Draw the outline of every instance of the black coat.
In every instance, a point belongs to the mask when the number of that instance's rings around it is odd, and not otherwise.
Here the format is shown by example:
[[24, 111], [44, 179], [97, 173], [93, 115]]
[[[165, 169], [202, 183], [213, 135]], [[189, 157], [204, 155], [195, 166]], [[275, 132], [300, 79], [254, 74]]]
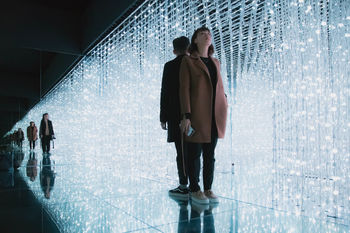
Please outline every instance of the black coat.
[[[39, 130], [40, 137], [45, 135], [46, 128], [46, 124], [45, 124], [44, 120], [41, 120], [40, 127], [40, 132]], [[50, 136], [54, 135], [53, 126], [51, 121], [49, 120], [48, 119], [49, 135]]]
[[22, 131], [17, 131], [17, 132], [16, 136], [18, 141], [23, 141], [24, 139], [24, 132]]
[[184, 55], [180, 55], [165, 64], [163, 72], [161, 92], [160, 111], [160, 121], [164, 123], [166, 122], [168, 126], [168, 142], [173, 142], [180, 139], [180, 131], [179, 126], [181, 118], [179, 96], [179, 74], [181, 62]]

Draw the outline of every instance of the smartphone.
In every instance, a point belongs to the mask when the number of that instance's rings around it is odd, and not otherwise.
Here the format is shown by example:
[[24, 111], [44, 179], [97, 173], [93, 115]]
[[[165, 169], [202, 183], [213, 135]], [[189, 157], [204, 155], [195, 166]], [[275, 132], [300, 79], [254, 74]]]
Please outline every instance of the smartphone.
[[187, 136], [189, 136], [190, 137], [191, 135], [192, 137], [195, 132], [194, 127], [193, 129], [190, 125], [188, 132], [187, 131]]

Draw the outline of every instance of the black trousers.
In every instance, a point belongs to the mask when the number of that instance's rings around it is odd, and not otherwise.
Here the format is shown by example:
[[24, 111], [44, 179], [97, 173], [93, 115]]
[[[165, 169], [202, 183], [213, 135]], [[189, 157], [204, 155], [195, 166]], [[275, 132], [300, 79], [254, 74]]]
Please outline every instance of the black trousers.
[[42, 144], [42, 149], [44, 153], [47, 152], [51, 151], [50, 150], [50, 144], [51, 136], [47, 135], [45, 136], [43, 136], [41, 140]]
[[203, 178], [204, 190], [210, 190], [212, 185], [214, 176], [214, 172], [215, 158], [214, 159], [216, 145], [217, 145], [218, 136], [216, 128], [213, 127], [212, 132], [211, 143], [187, 143], [188, 163], [190, 186], [191, 192], [195, 192], [200, 190], [199, 182], [200, 168], [200, 157], [203, 152]]
[[35, 149], [35, 141], [29, 141], [30, 147], [30, 149]]
[[187, 149], [187, 144], [184, 140], [183, 144], [184, 148], [183, 147], [184, 155], [182, 155], [182, 151], [181, 138], [175, 140], [175, 148], [176, 146], [177, 155], [176, 159], [178, 172], [179, 179], [179, 183], [182, 185], [187, 185], [188, 183], [188, 170], [187, 153], [186, 155]]

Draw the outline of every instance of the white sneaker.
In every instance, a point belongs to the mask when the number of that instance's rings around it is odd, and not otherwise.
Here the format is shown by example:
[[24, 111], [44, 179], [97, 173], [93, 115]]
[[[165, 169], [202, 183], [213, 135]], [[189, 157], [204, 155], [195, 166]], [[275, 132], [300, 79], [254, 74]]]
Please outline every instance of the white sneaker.
[[209, 199], [205, 196], [203, 192], [199, 190], [200, 191], [195, 192], [191, 192], [191, 197], [192, 201], [197, 203], [200, 204], [209, 204]]
[[209, 190], [205, 190], [204, 193], [205, 196], [209, 199], [210, 203], [219, 203], [219, 199], [218, 196], [217, 196], [212, 192], [214, 191]]

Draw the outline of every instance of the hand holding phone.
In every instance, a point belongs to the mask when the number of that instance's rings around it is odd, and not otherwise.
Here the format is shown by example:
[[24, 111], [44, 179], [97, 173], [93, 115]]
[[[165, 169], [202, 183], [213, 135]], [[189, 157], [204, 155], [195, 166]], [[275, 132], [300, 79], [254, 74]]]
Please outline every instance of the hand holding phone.
[[192, 137], [195, 132], [194, 127], [193, 129], [190, 125], [189, 128], [187, 132], [187, 136], [191, 137], [191, 135]]

